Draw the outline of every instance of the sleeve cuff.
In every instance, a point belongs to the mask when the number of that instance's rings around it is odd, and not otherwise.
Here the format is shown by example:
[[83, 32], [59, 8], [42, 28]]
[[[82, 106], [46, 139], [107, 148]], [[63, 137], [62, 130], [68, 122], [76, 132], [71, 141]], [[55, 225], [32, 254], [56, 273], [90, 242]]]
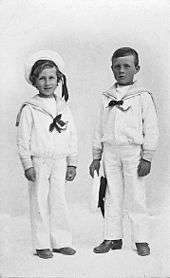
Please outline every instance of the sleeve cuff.
[[67, 166], [73, 166], [77, 167], [77, 156], [68, 156], [67, 159]]
[[100, 160], [101, 160], [102, 156], [102, 150], [100, 149], [93, 148], [92, 152], [93, 154], [93, 160], [97, 159]]
[[155, 151], [151, 150], [144, 150], [143, 153], [142, 158], [149, 161], [152, 161], [153, 156]]
[[25, 171], [26, 170], [30, 168], [34, 166], [33, 165], [31, 158], [22, 158], [20, 157], [22, 165]]

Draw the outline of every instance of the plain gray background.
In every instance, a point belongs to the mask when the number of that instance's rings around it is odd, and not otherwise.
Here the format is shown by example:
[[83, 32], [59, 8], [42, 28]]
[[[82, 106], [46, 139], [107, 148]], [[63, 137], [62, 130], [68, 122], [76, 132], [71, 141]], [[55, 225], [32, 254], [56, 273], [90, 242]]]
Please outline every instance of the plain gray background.
[[28, 55], [41, 49], [50, 49], [58, 51], [65, 61], [70, 97], [70, 103], [78, 131], [79, 141], [79, 155], [78, 174], [75, 182], [66, 184], [68, 202], [83, 202], [88, 203], [90, 192], [91, 180], [88, 174], [88, 168], [91, 161], [91, 139], [100, 95], [102, 91], [112, 85], [114, 79], [110, 68], [111, 64], [110, 59], [113, 51], [119, 47], [130, 46], [136, 49], [139, 53], [141, 70], [137, 77], [143, 80], [145, 85], [153, 92], [158, 111], [160, 130], [160, 140], [158, 150], [154, 157], [152, 168], [152, 173], [148, 179], [147, 186], [147, 197], [149, 209], [154, 212], [161, 211], [163, 207], [168, 207], [170, 199], [170, 154], [169, 150], [170, 134], [170, 126], [169, 122], [170, 116], [169, 102], [170, 68], [169, 57], [170, 19], [170, 2], [163, 0], [140, 0], [104, 0], [76, 0], [72, 1], [66, 0], [61, 1], [53, 0], [17, 0], [13, 1], [5, 0], [0, 2], [0, 116], [1, 137], [0, 142], [0, 171], [1, 175], [0, 198], [0, 212], [15, 215], [25, 215], [28, 210], [28, 204], [27, 183], [24, 177], [20, 162], [17, 156], [15, 118], [22, 102], [32, 96], [35, 90], [25, 82], [23, 63]]

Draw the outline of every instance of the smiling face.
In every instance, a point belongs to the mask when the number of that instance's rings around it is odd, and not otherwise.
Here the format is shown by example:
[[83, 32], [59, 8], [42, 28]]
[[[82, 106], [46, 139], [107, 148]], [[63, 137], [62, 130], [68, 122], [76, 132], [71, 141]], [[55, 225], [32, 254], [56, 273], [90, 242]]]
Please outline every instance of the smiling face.
[[119, 85], [129, 85], [133, 83], [134, 76], [140, 69], [141, 68], [137, 65], [136, 67], [134, 61], [134, 56], [132, 55], [127, 55], [129, 56], [118, 57], [113, 59], [112, 62], [112, 66], [111, 66], [114, 76], [117, 81]]
[[41, 96], [45, 97], [49, 97], [53, 96], [55, 90], [58, 84], [57, 76], [56, 72], [56, 68], [54, 67], [49, 67], [51, 68], [46, 68], [41, 71], [38, 77], [35, 82], [35, 86], [38, 90]]

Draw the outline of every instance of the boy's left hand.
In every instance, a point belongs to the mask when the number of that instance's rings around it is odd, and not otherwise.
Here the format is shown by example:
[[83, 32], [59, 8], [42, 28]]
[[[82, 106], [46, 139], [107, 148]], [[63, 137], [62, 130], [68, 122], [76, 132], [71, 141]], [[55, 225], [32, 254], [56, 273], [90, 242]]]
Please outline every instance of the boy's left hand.
[[149, 174], [151, 169], [151, 162], [142, 158], [140, 161], [139, 165], [138, 166], [138, 170], [137, 168], [138, 175], [139, 177], [143, 177]]
[[73, 181], [74, 177], [75, 179], [76, 173], [76, 167], [74, 166], [67, 166], [66, 176], [66, 180], [69, 181]]

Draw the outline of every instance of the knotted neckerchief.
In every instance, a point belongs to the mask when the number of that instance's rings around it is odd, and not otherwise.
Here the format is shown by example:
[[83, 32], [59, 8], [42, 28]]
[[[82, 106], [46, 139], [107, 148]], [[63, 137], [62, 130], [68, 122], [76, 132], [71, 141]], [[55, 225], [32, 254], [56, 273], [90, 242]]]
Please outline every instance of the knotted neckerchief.
[[122, 106], [124, 102], [123, 99], [118, 101], [116, 100], [111, 100], [108, 105], [108, 107], [112, 107], [111, 108], [115, 106], [122, 111], [126, 111], [129, 110], [130, 106], [125, 109], [126, 108], [121, 107], [121, 104]]
[[54, 128], [60, 133], [62, 132], [60, 131], [66, 130], [67, 127], [67, 123], [69, 122], [65, 122], [61, 120], [61, 118], [62, 114], [57, 115], [54, 119], [53, 117], [53, 122], [51, 123], [49, 127], [49, 131], [51, 132], [55, 129]]
[[122, 105], [123, 104], [123, 100], [115, 101], [117, 100], [111, 100], [108, 105], [110, 107], [112, 107], [116, 105]]

